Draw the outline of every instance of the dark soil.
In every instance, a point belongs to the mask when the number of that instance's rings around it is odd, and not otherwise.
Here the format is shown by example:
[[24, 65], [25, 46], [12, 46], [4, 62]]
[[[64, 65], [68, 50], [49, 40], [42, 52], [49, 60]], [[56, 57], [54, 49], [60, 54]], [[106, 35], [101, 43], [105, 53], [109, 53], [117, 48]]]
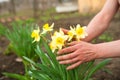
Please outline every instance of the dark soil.
[[[13, 53], [12, 53], [8, 55], [4, 55], [3, 53], [9, 42], [7, 41], [5, 37], [0, 37], [0, 80], [13, 80], [15, 79], [11, 79], [6, 77], [1, 74], [4, 72], [10, 72], [22, 74], [24, 73], [24, 68], [22, 63], [20, 62], [16, 62], [16, 60], [17, 56]], [[112, 59], [110, 63], [107, 65], [106, 65], [105, 69], [100, 70], [93, 76], [93, 80], [120, 80], [120, 75], [119, 77], [120, 71], [120, 59], [118, 58], [114, 59]], [[74, 25], [80, 23], [82, 25], [87, 25], [90, 20], [93, 18], [91, 17], [87, 17], [83, 16], [85, 17], [76, 17], [63, 19], [55, 21], [53, 20], [49, 21], [50, 23], [55, 22], [55, 26], [58, 26], [54, 28], [56, 28], [56, 29], [60, 27], [68, 28], [70, 25]], [[111, 23], [110, 27], [109, 28], [106, 32], [113, 36], [114, 40], [120, 39], [120, 21], [119, 21], [120, 19], [117, 17], [115, 17]], [[111, 70], [111, 73], [107, 72], [106, 70], [107, 68], [110, 72]], [[100, 60], [97, 60], [97, 64], [99, 61]]]
[[5, 37], [1, 37], [0, 40], [0, 80], [14, 80], [9, 78], [8, 78], [2, 75], [3, 72], [7, 72], [16, 73], [23, 74], [24, 72], [24, 68], [22, 63], [20, 62], [18, 62], [16, 61], [17, 57], [14, 53], [9, 53], [9, 55], [7, 55], [3, 54], [5, 50], [7, 45], [8, 45], [9, 41], [8, 40], [7, 41]]

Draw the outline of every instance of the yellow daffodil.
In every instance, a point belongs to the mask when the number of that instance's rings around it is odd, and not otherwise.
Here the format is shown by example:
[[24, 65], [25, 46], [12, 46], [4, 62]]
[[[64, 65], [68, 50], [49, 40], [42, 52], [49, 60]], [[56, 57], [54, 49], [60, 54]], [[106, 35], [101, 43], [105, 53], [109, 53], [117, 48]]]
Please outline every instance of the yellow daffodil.
[[53, 22], [51, 26], [50, 27], [48, 23], [47, 23], [43, 26], [43, 30], [42, 34], [43, 34], [49, 31], [52, 31], [54, 26], [54, 24]]
[[52, 51], [53, 53], [57, 48], [57, 47], [53, 41], [50, 43], [50, 48]]
[[76, 31], [75, 33], [75, 28], [72, 28], [70, 25], [70, 29], [67, 34], [68, 34], [68, 41], [71, 41], [75, 35]]
[[64, 46], [64, 44], [65, 41], [63, 37], [57, 37], [55, 40], [57, 46], [59, 50], [63, 48], [62, 47]]
[[34, 41], [33, 42], [37, 41], [37, 43], [40, 39], [40, 31], [39, 26], [37, 30], [33, 30], [32, 34], [31, 35], [32, 38], [34, 38]]
[[51, 45], [52, 48], [50, 49], [53, 49], [53, 52], [55, 48], [59, 50], [62, 49], [63, 45], [64, 47], [65, 42], [68, 38], [68, 36], [66, 34], [65, 36], [63, 32], [60, 28], [59, 32], [56, 31], [52, 37], [52, 41], [54, 45], [54, 47]]
[[63, 37], [65, 41], [66, 40], [68, 39], [68, 36], [64, 34], [64, 32], [60, 29], [59, 28], [59, 32], [55, 31], [53, 37], [52, 35], [52, 40], [55, 40], [57, 36], [58, 37]]
[[86, 31], [84, 30], [86, 30], [86, 26], [82, 27], [78, 24], [76, 27], [76, 38], [79, 42], [79, 40], [85, 38], [87, 35]]

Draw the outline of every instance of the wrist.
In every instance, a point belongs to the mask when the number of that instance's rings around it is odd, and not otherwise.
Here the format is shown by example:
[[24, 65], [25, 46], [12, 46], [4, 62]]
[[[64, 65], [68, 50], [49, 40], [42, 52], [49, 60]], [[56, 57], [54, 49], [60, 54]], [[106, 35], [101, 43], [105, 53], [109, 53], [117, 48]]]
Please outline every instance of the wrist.
[[97, 57], [96, 56], [97, 59], [108, 58], [116, 58], [120, 57], [120, 40], [116, 40], [118, 41], [107, 42], [105, 43], [95, 44]]
[[100, 59], [108, 57], [105, 55], [106, 50], [105, 52], [104, 45], [104, 43], [100, 43], [102, 44], [95, 44], [95, 49], [96, 47], [95, 51], [96, 49], [95, 53], [96, 51], [96, 59]]

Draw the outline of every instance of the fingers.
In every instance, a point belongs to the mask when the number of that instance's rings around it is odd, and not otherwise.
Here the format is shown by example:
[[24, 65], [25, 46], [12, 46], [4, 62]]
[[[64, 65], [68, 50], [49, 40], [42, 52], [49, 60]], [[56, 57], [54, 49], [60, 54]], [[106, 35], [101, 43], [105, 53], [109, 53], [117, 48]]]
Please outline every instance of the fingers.
[[74, 58], [79, 54], [71, 53], [70, 54], [62, 55], [55, 58], [60, 61], [61, 60], [65, 60]]
[[65, 33], [63, 34], [67, 34], [69, 30], [62, 28], [60, 29]]
[[71, 69], [75, 68], [81, 64], [82, 64], [82, 61], [79, 61], [67, 67], [67, 70], [71, 70]]
[[70, 47], [65, 48], [61, 50], [59, 50], [57, 54], [58, 54], [61, 55], [59, 54], [69, 53], [74, 51], [78, 48], [81, 48], [76, 46], [78, 43], [82, 43], [82, 41], [73, 41], [73, 42], [66, 44]]
[[58, 53], [58, 55], [68, 53], [75, 51], [77, 49], [73, 46], [69, 46], [71, 47], [68, 47], [58, 51], [57, 55]]
[[77, 44], [81, 42], [79, 41], [74, 41], [72, 42], [67, 44], [68, 46], [72, 46]]
[[79, 60], [77, 56], [76, 58], [71, 59], [58, 62], [61, 64], [71, 64], [77, 62]]

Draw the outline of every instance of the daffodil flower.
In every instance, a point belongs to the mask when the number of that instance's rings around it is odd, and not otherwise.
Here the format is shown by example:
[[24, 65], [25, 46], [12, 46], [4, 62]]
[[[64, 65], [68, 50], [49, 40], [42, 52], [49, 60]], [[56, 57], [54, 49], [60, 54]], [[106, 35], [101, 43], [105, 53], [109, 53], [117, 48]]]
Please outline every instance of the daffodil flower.
[[68, 34], [68, 41], [71, 41], [75, 35], [76, 31], [75, 33], [75, 28], [72, 28], [70, 25], [70, 29], [67, 34]]
[[31, 35], [32, 38], [34, 38], [34, 41], [33, 42], [37, 41], [37, 43], [40, 39], [40, 31], [39, 26], [37, 30], [33, 30], [32, 34]]
[[55, 31], [53, 37], [52, 35], [52, 40], [55, 40], [56, 38], [57, 37], [61, 37], [65, 39], [63, 40], [67, 40], [68, 38], [68, 36], [64, 34], [64, 32], [60, 29], [59, 28], [59, 32]]
[[62, 47], [64, 46], [64, 44], [65, 41], [63, 37], [57, 37], [55, 40], [57, 46], [59, 50], [63, 48]]
[[52, 37], [52, 41], [54, 45], [54, 46], [51, 45], [52, 52], [53, 51], [55, 51], [55, 49], [59, 49], [58, 50], [62, 49], [63, 45], [64, 47], [65, 42], [68, 38], [68, 36], [64, 34], [64, 33], [60, 28], [59, 32], [56, 31]]
[[57, 47], [54, 42], [53, 40], [51, 43], [50, 41], [49, 47], [50, 45], [50, 49], [53, 51], [51, 52], [56, 52], [54, 51], [58, 48]]
[[76, 27], [76, 38], [79, 42], [79, 40], [85, 38], [87, 35], [86, 31], [84, 30], [86, 30], [86, 26], [82, 27], [78, 24]]
[[53, 22], [51, 26], [50, 27], [48, 23], [47, 23], [43, 26], [43, 30], [42, 34], [44, 34], [49, 31], [53, 31], [54, 24]]

